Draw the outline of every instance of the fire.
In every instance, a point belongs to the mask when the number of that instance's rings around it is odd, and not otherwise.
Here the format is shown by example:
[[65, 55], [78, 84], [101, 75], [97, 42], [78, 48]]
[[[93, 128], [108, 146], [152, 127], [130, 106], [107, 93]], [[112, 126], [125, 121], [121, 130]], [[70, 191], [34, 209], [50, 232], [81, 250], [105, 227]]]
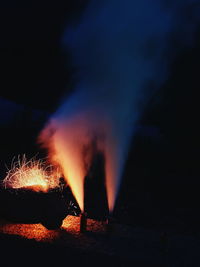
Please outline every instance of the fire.
[[84, 180], [92, 160], [93, 155], [92, 148], [93, 142], [95, 139], [97, 149], [103, 153], [105, 157], [105, 182], [107, 193], [108, 204], [110, 212], [113, 211], [119, 185], [119, 179], [121, 164], [121, 152], [118, 147], [119, 139], [114, 138], [114, 134], [112, 131], [111, 123], [106, 120], [97, 120], [93, 113], [95, 112], [84, 112], [78, 115], [76, 114], [66, 120], [63, 121], [59, 118], [53, 118], [40, 135], [39, 142], [46, 146], [48, 149], [52, 164], [58, 165], [62, 170], [63, 174], [73, 193], [83, 213], [84, 209]]
[[[89, 141], [88, 138], [87, 128], [84, 124], [83, 118], [77, 117], [75, 119], [71, 120], [68, 124], [64, 124], [59, 127], [56, 123], [52, 122], [47, 129], [44, 130], [40, 136], [41, 140], [48, 140], [48, 146], [52, 163], [57, 166], [61, 168], [64, 176], [73, 193], [73, 194], [77, 201], [81, 210], [84, 211], [84, 178], [86, 174], [86, 158], [84, 154], [84, 148], [87, 147]], [[49, 131], [54, 133], [49, 138]]]
[[44, 161], [42, 160], [38, 160], [34, 159], [34, 158], [28, 161], [24, 155], [22, 158], [18, 157], [18, 160], [12, 163], [11, 168], [7, 173], [7, 175], [3, 181], [3, 183], [4, 187], [13, 188], [21, 188], [28, 187], [36, 191], [44, 191], [44, 192], [48, 191], [48, 189], [58, 186], [59, 178], [59, 172], [54, 170], [51, 166], [46, 166]]
[[83, 198], [84, 200], [83, 191], [84, 191], [83, 187], [84, 171], [82, 166], [84, 162], [81, 162], [81, 158], [78, 150], [75, 144], [68, 143], [68, 147], [66, 150], [65, 148], [62, 140], [59, 135], [54, 136], [55, 141], [54, 143], [54, 147], [57, 152], [56, 154], [57, 156], [57, 160], [62, 169], [67, 182], [71, 188], [74, 195], [78, 203], [81, 210], [83, 211], [84, 209], [84, 203]]

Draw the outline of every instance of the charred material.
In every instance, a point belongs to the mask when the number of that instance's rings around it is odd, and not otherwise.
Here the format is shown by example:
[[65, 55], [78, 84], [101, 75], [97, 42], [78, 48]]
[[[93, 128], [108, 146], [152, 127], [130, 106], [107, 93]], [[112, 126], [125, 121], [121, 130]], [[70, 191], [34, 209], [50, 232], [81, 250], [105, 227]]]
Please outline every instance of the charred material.
[[105, 221], [109, 213], [108, 208], [108, 204], [106, 191], [105, 184], [105, 158], [104, 154], [100, 151], [98, 150], [96, 140], [94, 140], [94, 141], [91, 148], [92, 160], [91, 164], [88, 169], [88, 172], [85, 178], [84, 189], [84, 209], [87, 213], [88, 218], [91, 218], [95, 220], [101, 221]]
[[83, 233], [87, 231], [87, 214], [84, 212], [83, 211], [80, 215], [80, 232]]
[[112, 234], [114, 226], [114, 220], [112, 216], [108, 216], [107, 220], [106, 221], [106, 233], [109, 237], [110, 234]]
[[0, 206], [0, 217], [6, 220], [17, 223], [41, 223], [48, 229], [54, 229], [59, 228], [62, 224], [63, 219], [71, 212], [70, 209], [71, 196], [68, 188], [64, 190], [59, 187], [58, 188], [52, 189], [47, 192], [35, 191], [28, 187], [16, 189], [12, 188], [0, 188], [0, 202], [4, 204]]

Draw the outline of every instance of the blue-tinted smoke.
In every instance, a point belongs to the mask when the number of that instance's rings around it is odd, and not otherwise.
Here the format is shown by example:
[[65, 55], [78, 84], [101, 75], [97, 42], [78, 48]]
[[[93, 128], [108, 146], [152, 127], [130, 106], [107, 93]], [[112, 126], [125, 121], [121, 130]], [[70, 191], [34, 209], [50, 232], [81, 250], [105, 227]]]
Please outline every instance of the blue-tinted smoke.
[[[74, 130], [80, 132], [76, 136], [81, 140], [81, 135], [87, 136], [87, 141], [81, 141], [89, 144], [91, 136], [103, 137], [104, 142], [100, 146], [104, 152], [106, 160], [106, 181], [110, 211], [113, 209], [119, 186], [125, 160], [130, 140], [134, 133], [135, 126], [141, 115], [148, 100], [154, 92], [168, 78], [168, 68], [169, 60], [176, 51], [173, 47], [173, 41], [176, 35], [183, 46], [192, 43], [196, 25], [197, 14], [193, 11], [196, 16], [189, 20], [186, 12], [196, 1], [179, 1], [151, 0], [108, 0], [98, 1], [92, 0], [78, 23], [66, 29], [62, 41], [63, 45], [71, 55], [73, 66], [77, 70], [75, 77], [77, 82], [74, 92], [61, 106], [53, 117], [54, 123], [47, 126], [46, 131], [53, 127], [53, 136], [62, 128], [69, 132], [70, 126], [80, 122], [81, 128], [77, 126]], [[43, 142], [50, 142], [44, 137]], [[61, 144], [65, 145], [65, 139]], [[80, 151], [82, 149], [79, 142]]]

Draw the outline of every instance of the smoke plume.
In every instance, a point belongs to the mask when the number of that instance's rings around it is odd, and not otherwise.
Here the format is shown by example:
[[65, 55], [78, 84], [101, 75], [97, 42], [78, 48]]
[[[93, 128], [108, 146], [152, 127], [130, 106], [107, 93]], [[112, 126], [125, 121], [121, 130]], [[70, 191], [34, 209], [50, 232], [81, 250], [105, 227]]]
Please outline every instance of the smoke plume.
[[60, 166], [82, 210], [84, 209], [83, 199], [84, 195], [83, 184], [92, 155], [90, 145], [95, 138], [99, 150], [104, 153], [105, 161], [106, 185], [109, 209], [112, 213], [117, 195], [130, 141], [134, 134], [134, 130], [147, 102], [152, 95], [167, 79], [169, 60], [176, 51], [173, 47], [173, 39], [177, 37], [182, 45], [192, 44], [196, 21], [196, 16], [189, 20], [184, 12], [198, 1], [178, 1], [144, 0], [137, 1], [129, 0], [120, 0], [98, 1], [92, 0], [89, 4], [79, 22], [67, 27], [62, 39], [62, 44], [71, 55], [73, 66], [76, 70], [75, 78], [76, 84], [74, 91], [63, 103], [49, 121], [40, 137], [41, 142], [48, 147], [52, 161]]

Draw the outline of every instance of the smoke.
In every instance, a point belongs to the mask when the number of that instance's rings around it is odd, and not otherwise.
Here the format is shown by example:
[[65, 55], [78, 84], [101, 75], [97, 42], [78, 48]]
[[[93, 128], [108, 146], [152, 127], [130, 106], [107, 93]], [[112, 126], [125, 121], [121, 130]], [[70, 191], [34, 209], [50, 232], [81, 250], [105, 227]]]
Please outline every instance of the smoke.
[[[62, 168], [64, 175], [72, 190], [82, 210], [84, 209], [83, 200], [84, 194], [83, 190], [84, 178], [87, 173], [87, 168], [91, 160], [91, 151], [90, 147], [92, 140], [96, 139], [98, 148], [105, 156], [106, 185], [109, 209], [113, 210], [131, 138], [134, 134], [135, 126], [141, 115], [148, 100], [159, 86], [167, 79], [168, 59], [172, 53], [170, 41], [172, 34], [182, 37], [184, 31], [186, 41], [192, 42], [193, 35], [196, 23], [187, 20], [183, 15], [183, 10], [193, 1], [177, 1], [176, 3], [158, 0], [142, 0], [138, 1], [126, 0], [92, 1], [88, 6], [78, 23], [70, 27], [68, 26], [63, 36], [62, 44], [71, 55], [73, 64], [76, 70], [75, 80], [77, 81], [74, 91], [63, 103], [52, 117], [40, 136], [40, 141], [49, 149], [49, 153], [53, 162]], [[187, 33], [191, 34], [187, 39]]]

